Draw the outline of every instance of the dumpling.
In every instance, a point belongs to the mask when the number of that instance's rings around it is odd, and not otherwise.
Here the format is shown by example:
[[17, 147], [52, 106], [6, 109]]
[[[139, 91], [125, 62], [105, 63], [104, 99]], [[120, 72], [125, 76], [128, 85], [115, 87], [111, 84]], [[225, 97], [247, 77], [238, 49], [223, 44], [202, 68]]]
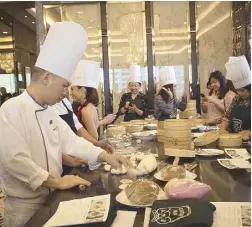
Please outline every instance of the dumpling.
[[184, 168], [181, 166], [168, 166], [164, 168], [161, 171], [161, 175], [163, 179], [164, 180], [168, 181], [175, 178], [181, 179], [185, 178], [186, 174], [185, 168]]
[[125, 193], [130, 202], [135, 205], [152, 205], [155, 200], [157, 199], [159, 192], [160, 189], [158, 185], [155, 183], [149, 180], [145, 179], [138, 179], [127, 186], [125, 190]]

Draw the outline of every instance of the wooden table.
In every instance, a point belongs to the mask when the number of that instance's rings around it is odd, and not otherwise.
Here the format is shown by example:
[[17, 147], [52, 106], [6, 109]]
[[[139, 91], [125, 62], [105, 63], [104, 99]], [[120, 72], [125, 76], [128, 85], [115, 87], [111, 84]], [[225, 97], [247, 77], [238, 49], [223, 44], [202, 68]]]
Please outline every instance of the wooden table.
[[[111, 193], [111, 206], [108, 219], [106, 223], [82, 225], [78, 226], [93, 227], [110, 227], [116, 215], [117, 210], [134, 210], [138, 212], [135, 220], [134, 227], [142, 227], [144, 219], [144, 209], [135, 209], [122, 205], [115, 201], [115, 197], [121, 190], [118, 188], [120, 184], [120, 180], [125, 178], [130, 179], [129, 175], [124, 175], [118, 176], [107, 173], [101, 168], [92, 172], [85, 168], [73, 169], [73, 174], [77, 174], [82, 177], [90, 181], [92, 184], [85, 192], [81, 192], [78, 188], [62, 191], [56, 191], [50, 195], [46, 202], [34, 215], [25, 226], [28, 227], [39, 227], [46, 223], [56, 211], [59, 204], [58, 202], [99, 195]], [[216, 157], [212, 158], [197, 157], [194, 159], [181, 159], [179, 164], [188, 163], [195, 161], [198, 165], [195, 170], [197, 176], [196, 180], [203, 182], [210, 185], [212, 189], [204, 199], [213, 202], [251, 202], [251, 174], [244, 170], [229, 170], [223, 167], [216, 161]], [[150, 142], [139, 145], [138, 149], [146, 151], [150, 149], [153, 152], [158, 152], [159, 156], [158, 160], [159, 164], [158, 169], [160, 169], [167, 163], [172, 163], [173, 158], [167, 159], [163, 151], [162, 144], [154, 142]], [[166, 184], [159, 181], [154, 178], [153, 173], [143, 177], [154, 181], [162, 187]], [[226, 155], [218, 156], [218, 158], [222, 158]]]

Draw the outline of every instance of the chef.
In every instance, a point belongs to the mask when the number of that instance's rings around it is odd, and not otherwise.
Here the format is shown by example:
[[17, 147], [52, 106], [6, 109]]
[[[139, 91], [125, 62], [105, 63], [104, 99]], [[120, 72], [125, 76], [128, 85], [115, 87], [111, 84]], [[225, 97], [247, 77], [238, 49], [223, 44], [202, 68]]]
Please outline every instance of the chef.
[[27, 89], [19, 96], [11, 99], [2, 105], [0, 111], [0, 136], [1, 140], [0, 153], [0, 175], [2, 191], [6, 196], [4, 203], [5, 214], [4, 215], [4, 227], [22, 227], [40, 207], [45, 201], [48, 195], [55, 189], [65, 190], [80, 185], [90, 186], [89, 182], [77, 176], [67, 175], [61, 178], [62, 168], [62, 153], [75, 157], [87, 160], [90, 170], [95, 169], [99, 162], [106, 162], [119, 168], [121, 163], [128, 166], [128, 161], [121, 156], [108, 154], [100, 148], [96, 147], [91, 143], [75, 135], [71, 129], [55, 112], [51, 106], [64, 97], [70, 84], [70, 80], [87, 44], [87, 35], [82, 26], [73, 22], [60, 22], [52, 25], [49, 31], [32, 73], [31, 83]]
[[229, 108], [226, 112], [221, 125], [221, 131], [227, 131], [233, 133], [239, 133], [244, 140], [249, 140], [251, 136], [251, 71], [248, 63], [244, 55], [237, 57], [230, 57], [228, 62], [225, 65], [227, 72], [231, 79], [236, 90], [238, 95], [234, 98], [232, 103]]
[[119, 112], [124, 115], [124, 120], [125, 122], [133, 120], [141, 120], [148, 116], [148, 103], [147, 96], [141, 92], [140, 93], [141, 85], [141, 70], [139, 65], [131, 65], [130, 68], [129, 73], [130, 71], [129, 79], [128, 88], [130, 92], [123, 94], [120, 101], [119, 108], [118, 112]]

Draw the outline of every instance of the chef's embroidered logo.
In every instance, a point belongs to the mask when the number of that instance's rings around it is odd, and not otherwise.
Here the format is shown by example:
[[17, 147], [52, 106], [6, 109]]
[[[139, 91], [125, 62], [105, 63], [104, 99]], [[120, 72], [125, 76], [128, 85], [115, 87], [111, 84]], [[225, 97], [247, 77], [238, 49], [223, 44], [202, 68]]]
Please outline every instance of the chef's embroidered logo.
[[51, 120], [50, 119], [49, 123], [53, 130], [56, 131], [58, 130], [58, 126], [54, 124], [55, 123]]
[[191, 213], [191, 209], [187, 204], [186, 206], [174, 207], [170, 207], [154, 209], [152, 212], [154, 217], [153, 218], [151, 221], [151, 222], [155, 222], [159, 224], [167, 224], [175, 222], [183, 218], [188, 217]]

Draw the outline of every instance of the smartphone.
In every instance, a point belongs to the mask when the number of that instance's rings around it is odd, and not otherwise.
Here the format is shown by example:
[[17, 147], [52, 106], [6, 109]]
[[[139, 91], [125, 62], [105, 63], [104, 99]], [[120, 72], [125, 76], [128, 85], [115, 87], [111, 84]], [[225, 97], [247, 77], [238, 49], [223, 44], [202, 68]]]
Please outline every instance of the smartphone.
[[204, 94], [200, 94], [201, 97], [204, 98], [205, 98], [205, 95]]

